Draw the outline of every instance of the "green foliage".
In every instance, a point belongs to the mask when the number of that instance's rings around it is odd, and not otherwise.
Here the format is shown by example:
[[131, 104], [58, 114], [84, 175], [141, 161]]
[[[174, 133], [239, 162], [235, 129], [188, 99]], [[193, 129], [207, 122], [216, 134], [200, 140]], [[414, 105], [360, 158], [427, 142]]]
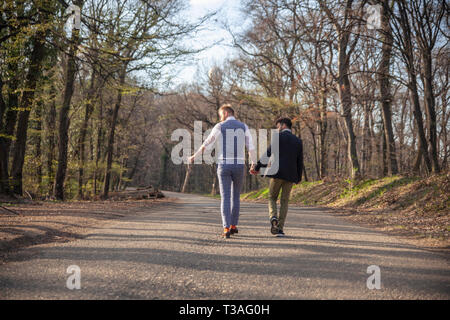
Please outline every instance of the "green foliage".
[[262, 189], [258, 192], [255, 194], [255, 198], [267, 198], [268, 192], [269, 194], [269, 188], [265, 188], [263, 189]]
[[256, 190], [245, 194], [241, 194], [241, 198], [246, 199], [254, 199], [267, 198], [269, 190], [268, 188], [261, 188], [263, 189]]
[[[303, 181], [299, 183], [301, 184], [298, 184], [298, 186], [302, 187], [304, 188], [308, 188], [316, 185], [322, 184], [323, 182], [322, 180], [318, 180], [316, 181]], [[293, 186], [297, 186], [297, 185], [295, 185]]]
[[378, 182], [378, 180], [374, 179], [370, 179], [358, 181], [354, 182], [356, 181], [353, 179], [347, 179], [343, 181], [348, 185], [344, 188], [344, 190], [340, 195], [341, 198], [353, 197], [357, 195], [358, 195], [359, 192], [364, 190], [374, 184]]
[[370, 185], [378, 184], [371, 191], [368, 195], [361, 196], [357, 201], [358, 205], [359, 204], [366, 202], [374, 198], [381, 197], [387, 192], [389, 192], [394, 189], [401, 186], [407, 185], [416, 181], [421, 178], [415, 177], [409, 177], [394, 176], [390, 177], [386, 177], [382, 179], [378, 180], [373, 180], [367, 181], [356, 191], [361, 191], [367, 189]]
[[[428, 178], [395, 176], [378, 179], [369, 179], [357, 181], [349, 179], [343, 181], [327, 182], [320, 181], [308, 182], [302, 182], [297, 187], [292, 190], [290, 199], [292, 203], [300, 203], [306, 205], [322, 205], [335, 207], [370, 208], [389, 208], [402, 210], [406, 208], [410, 208], [420, 215], [434, 215], [443, 216], [448, 215], [448, 209], [450, 202], [450, 198], [448, 195], [448, 183], [449, 179], [446, 173]], [[263, 195], [267, 192], [267, 188], [253, 191], [243, 196], [243, 199], [264, 199]]]

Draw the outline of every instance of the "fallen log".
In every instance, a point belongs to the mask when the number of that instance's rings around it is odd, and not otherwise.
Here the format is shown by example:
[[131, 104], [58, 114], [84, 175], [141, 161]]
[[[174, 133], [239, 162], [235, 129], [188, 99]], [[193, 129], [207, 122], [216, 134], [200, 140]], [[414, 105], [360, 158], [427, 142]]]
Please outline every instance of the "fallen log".
[[149, 187], [128, 188], [125, 190], [113, 192], [110, 192], [108, 198], [114, 200], [138, 199], [152, 199], [163, 198], [164, 194], [160, 191], [152, 186], [147, 186]]

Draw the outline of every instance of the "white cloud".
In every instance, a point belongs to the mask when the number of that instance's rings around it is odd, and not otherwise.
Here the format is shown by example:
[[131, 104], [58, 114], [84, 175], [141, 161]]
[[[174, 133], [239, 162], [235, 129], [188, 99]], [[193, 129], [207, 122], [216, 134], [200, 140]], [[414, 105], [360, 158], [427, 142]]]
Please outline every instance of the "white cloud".
[[207, 7], [215, 6], [219, 5], [225, 2], [225, 0], [190, 0], [190, 5], [193, 6], [209, 6]]

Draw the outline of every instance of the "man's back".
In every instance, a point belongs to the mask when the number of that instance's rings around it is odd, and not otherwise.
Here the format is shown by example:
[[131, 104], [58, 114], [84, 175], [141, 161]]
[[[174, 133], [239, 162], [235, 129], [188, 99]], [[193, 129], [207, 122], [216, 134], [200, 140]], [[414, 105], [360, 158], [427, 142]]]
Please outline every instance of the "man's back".
[[[217, 159], [219, 164], [245, 164], [245, 147], [247, 147], [253, 158], [256, 158], [256, 154], [251, 135], [248, 126], [244, 123], [235, 119], [232, 115], [225, 120], [217, 124], [216, 124], [207, 138], [203, 143], [202, 147], [212, 146], [213, 142], [215, 142]], [[251, 160], [256, 162], [256, 159]]]
[[219, 143], [219, 163], [225, 163], [244, 164], [245, 158], [244, 152], [245, 140], [245, 132], [249, 129], [244, 123], [239, 121], [235, 119], [231, 119], [220, 123], [220, 129], [221, 133]]
[[[302, 140], [293, 134], [288, 130], [283, 130], [279, 135], [279, 153], [278, 157], [279, 161], [279, 168], [277, 173], [270, 177], [281, 179], [292, 182], [297, 183], [301, 181], [303, 168], [303, 149]], [[274, 155], [275, 157], [278, 155]]]

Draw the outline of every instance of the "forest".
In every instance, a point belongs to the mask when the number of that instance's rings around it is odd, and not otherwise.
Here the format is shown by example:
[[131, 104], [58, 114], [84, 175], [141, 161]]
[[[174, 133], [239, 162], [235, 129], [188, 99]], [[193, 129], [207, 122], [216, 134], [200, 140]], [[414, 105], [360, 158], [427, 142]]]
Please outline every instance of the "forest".
[[[171, 160], [172, 149], [178, 142], [171, 139], [172, 132], [179, 128], [194, 130], [194, 121], [202, 121], [204, 132], [218, 122], [217, 110], [223, 103], [232, 103], [238, 118], [256, 130], [274, 128], [276, 119], [282, 116], [293, 118], [293, 133], [303, 140], [305, 162], [304, 181], [380, 178], [399, 175], [425, 177], [448, 172], [450, 152], [449, 119], [449, 63], [450, 59], [449, 6], [445, 0], [244, 0], [239, 3], [244, 22], [239, 30], [222, 20], [224, 32], [231, 36], [238, 55], [226, 60], [222, 65], [198, 66], [194, 81], [173, 86], [171, 70], [178, 63], [196, 63], [195, 54], [204, 49], [188, 47], [186, 42], [213, 19], [220, 18], [220, 12], [212, 12], [195, 21], [183, 18], [190, 1], [176, 0], [75, 0], [71, 3], [64, 0], [0, 0], [0, 194], [4, 197], [24, 196], [34, 199], [106, 199], [109, 192], [150, 185], [165, 190], [216, 194], [218, 189], [215, 165], [176, 165]], [[266, 183], [264, 179], [246, 174], [244, 192], [261, 188]]]

